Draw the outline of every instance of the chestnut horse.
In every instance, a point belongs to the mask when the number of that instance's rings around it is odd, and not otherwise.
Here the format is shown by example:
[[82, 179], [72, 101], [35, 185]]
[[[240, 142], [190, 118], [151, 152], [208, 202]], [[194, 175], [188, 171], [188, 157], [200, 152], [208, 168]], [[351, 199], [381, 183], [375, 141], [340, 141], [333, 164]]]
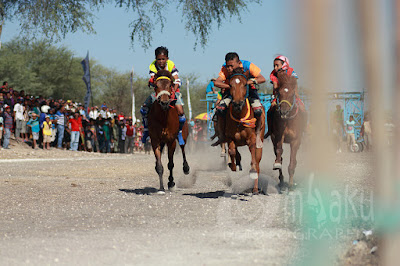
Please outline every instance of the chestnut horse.
[[273, 170], [279, 170], [280, 187], [284, 186], [284, 177], [282, 173], [282, 163], [283, 143], [289, 143], [291, 148], [290, 157], [290, 162], [288, 167], [289, 177], [289, 189], [293, 189], [294, 184], [293, 179], [294, 174], [297, 163], [296, 157], [307, 122], [307, 113], [298, 107], [301, 103], [300, 99], [296, 99], [295, 93], [295, 89], [297, 85], [297, 78], [287, 75], [286, 71], [280, 71], [278, 74], [278, 81], [280, 85], [277, 96], [277, 105], [271, 108], [268, 112], [267, 118], [268, 120], [268, 132], [264, 138], [267, 138], [270, 134], [276, 157], [275, 163], [273, 165]]
[[[156, 164], [155, 169], [159, 176], [160, 186], [159, 192], [164, 193], [163, 178], [163, 166], [161, 160], [161, 156], [164, 146], [167, 145], [168, 149], [168, 168], [170, 172], [168, 185], [168, 189], [172, 191], [175, 187], [173, 175], [173, 169], [174, 165], [173, 158], [176, 146], [176, 141], [179, 130], [179, 122], [178, 113], [171, 101], [173, 78], [170, 72], [166, 70], [159, 70], [155, 77], [155, 83], [156, 101], [153, 103], [148, 116], [148, 120], [149, 134], [151, 139], [151, 143], [156, 160]], [[189, 174], [190, 169], [185, 156], [185, 145], [181, 145], [181, 147], [183, 158], [183, 170], [185, 174]], [[185, 144], [188, 136], [188, 124], [186, 122], [182, 130], [182, 134]]]
[[[248, 95], [249, 86], [247, 85], [248, 77], [243, 71], [243, 68], [239, 68], [234, 70], [232, 75], [229, 77], [230, 91], [232, 97], [232, 101], [229, 107], [228, 113], [226, 117], [225, 138], [228, 145], [231, 162], [229, 165], [232, 171], [236, 171], [236, 166], [238, 165], [241, 171], [241, 157], [237, 149], [238, 146], [248, 146], [251, 154], [251, 159], [250, 178], [255, 179], [254, 184], [253, 192], [258, 194], [258, 177], [260, 170], [259, 164], [262, 157], [262, 145], [259, 147], [256, 146], [256, 119], [253, 110], [250, 105]], [[260, 118], [262, 120], [260, 129], [263, 133], [265, 129], [265, 112], [263, 108], [263, 112]]]

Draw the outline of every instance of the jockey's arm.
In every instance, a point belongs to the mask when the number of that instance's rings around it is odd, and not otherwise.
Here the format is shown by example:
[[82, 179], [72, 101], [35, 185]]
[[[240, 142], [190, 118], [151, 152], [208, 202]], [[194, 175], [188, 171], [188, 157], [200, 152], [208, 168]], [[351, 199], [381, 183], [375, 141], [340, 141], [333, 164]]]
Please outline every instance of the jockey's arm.
[[278, 89], [278, 82], [274, 81], [272, 81], [273, 85], [273, 89], [276, 90]]
[[230, 85], [225, 83], [222, 77], [218, 77], [216, 81], [214, 81], [214, 85], [219, 88], [224, 89], [229, 89], [230, 87]]
[[251, 85], [252, 84], [261, 84], [266, 82], [266, 81], [265, 77], [261, 74], [260, 74], [256, 77], [248, 80], [247, 84]]
[[174, 84], [174, 88], [173, 86], [174, 91], [177, 91], [180, 86], [180, 80], [178, 75], [174, 75], [173, 77], [175, 81]]

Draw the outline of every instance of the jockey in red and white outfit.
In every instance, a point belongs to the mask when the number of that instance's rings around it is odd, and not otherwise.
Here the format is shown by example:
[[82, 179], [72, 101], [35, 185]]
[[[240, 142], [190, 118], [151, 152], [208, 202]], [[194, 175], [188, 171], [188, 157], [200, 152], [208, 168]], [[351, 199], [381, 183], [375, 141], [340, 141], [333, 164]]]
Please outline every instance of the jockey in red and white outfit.
[[[279, 87], [279, 82], [277, 76], [278, 72], [281, 71], [285, 71], [289, 75], [287, 76], [292, 76], [298, 79], [298, 77], [294, 69], [289, 66], [289, 59], [286, 57], [282, 55], [278, 56], [274, 59], [274, 70], [271, 72], [270, 77], [271, 82], [273, 85], [273, 94], [275, 98], [272, 103], [272, 107], [276, 105], [276, 100], [277, 94]], [[298, 93], [297, 86], [296, 84], [295, 90], [295, 94], [297, 99], [299, 99], [299, 95]]]

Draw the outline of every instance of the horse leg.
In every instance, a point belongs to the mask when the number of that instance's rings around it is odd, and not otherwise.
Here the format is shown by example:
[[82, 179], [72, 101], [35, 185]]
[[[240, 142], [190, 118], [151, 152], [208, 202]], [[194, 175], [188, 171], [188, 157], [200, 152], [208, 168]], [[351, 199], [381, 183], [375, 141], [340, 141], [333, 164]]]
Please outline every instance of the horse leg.
[[168, 185], [168, 189], [171, 191], [173, 191], [175, 186], [173, 175], [173, 171], [174, 165], [173, 158], [176, 146], [176, 141], [172, 141], [172, 142], [168, 144], [168, 168], [170, 172]]
[[254, 182], [253, 193], [258, 193], [258, 173], [256, 155], [256, 137], [254, 134], [254, 137], [252, 137], [250, 142], [248, 146], [251, 154], [251, 168], [249, 174], [251, 179], [254, 179]]
[[[262, 158], [262, 148], [256, 148], [256, 155], [255, 153], [256, 159], [256, 167], [258, 176], [259, 176], [260, 172], [260, 162]], [[256, 186], [258, 191], [258, 178], [255, 181], [254, 187], [256, 188]]]
[[235, 155], [236, 162], [236, 166], [240, 167], [239, 168], [239, 171], [242, 171], [241, 159], [241, 155], [237, 149], [236, 151], [236, 157]]
[[163, 149], [159, 146], [155, 147], [153, 147], [153, 149], [156, 159], [156, 164], [155, 169], [157, 173], [159, 176], [160, 187], [159, 191], [165, 191], [163, 184], [163, 168], [161, 160], [161, 149]]
[[290, 162], [288, 167], [289, 177], [289, 189], [292, 190], [293, 190], [294, 184], [293, 178], [297, 164], [296, 156], [300, 145], [300, 140], [296, 140], [290, 143], [291, 150], [290, 155]]
[[185, 150], [185, 145], [182, 145], [180, 146], [181, 148], [183, 159], [183, 171], [185, 175], [188, 175], [190, 172], [190, 168], [188, 163], [186, 159]]
[[275, 138], [273, 141], [274, 145], [274, 151], [276, 158], [275, 162], [273, 166], [273, 170], [279, 170], [279, 182], [280, 180], [279, 187], [281, 187], [281, 189], [284, 185], [284, 177], [282, 173], [282, 165], [283, 159], [281, 156], [283, 151], [284, 150], [280, 149], [280, 162], [279, 160], [277, 164], [278, 156], [278, 150], [277, 146], [278, 144], [279, 143], [275, 142]]
[[275, 143], [274, 144], [274, 149], [276, 157], [276, 158], [275, 162], [273, 166], [273, 170], [282, 169], [282, 156], [283, 150], [282, 148], [284, 140], [284, 137], [282, 136], [281, 140], [280, 140]]
[[236, 146], [234, 142], [232, 141], [230, 141], [228, 145], [229, 149], [229, 153], [231, 161], [229, 164], [228, 164], [232, 171], [236, 171], [235, 156], [236, 158]]

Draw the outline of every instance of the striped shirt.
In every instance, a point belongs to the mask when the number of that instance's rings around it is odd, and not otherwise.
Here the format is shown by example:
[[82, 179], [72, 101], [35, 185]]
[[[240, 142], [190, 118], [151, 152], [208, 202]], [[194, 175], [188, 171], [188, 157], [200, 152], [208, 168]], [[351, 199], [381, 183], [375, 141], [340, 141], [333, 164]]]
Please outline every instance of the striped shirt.
[[13, 125], [13, 119], [11, 115], [6, 112], [4, 114], [5, 121], [4, 125], [6, 125], [3, 127], [10, 129], [12, 129]]
[[64, 127], [65, 123], [64, 113], [62, 113], [59, 111], [57, 111], [56, 116], [57, 121], [57, 125], [63, 125]]

